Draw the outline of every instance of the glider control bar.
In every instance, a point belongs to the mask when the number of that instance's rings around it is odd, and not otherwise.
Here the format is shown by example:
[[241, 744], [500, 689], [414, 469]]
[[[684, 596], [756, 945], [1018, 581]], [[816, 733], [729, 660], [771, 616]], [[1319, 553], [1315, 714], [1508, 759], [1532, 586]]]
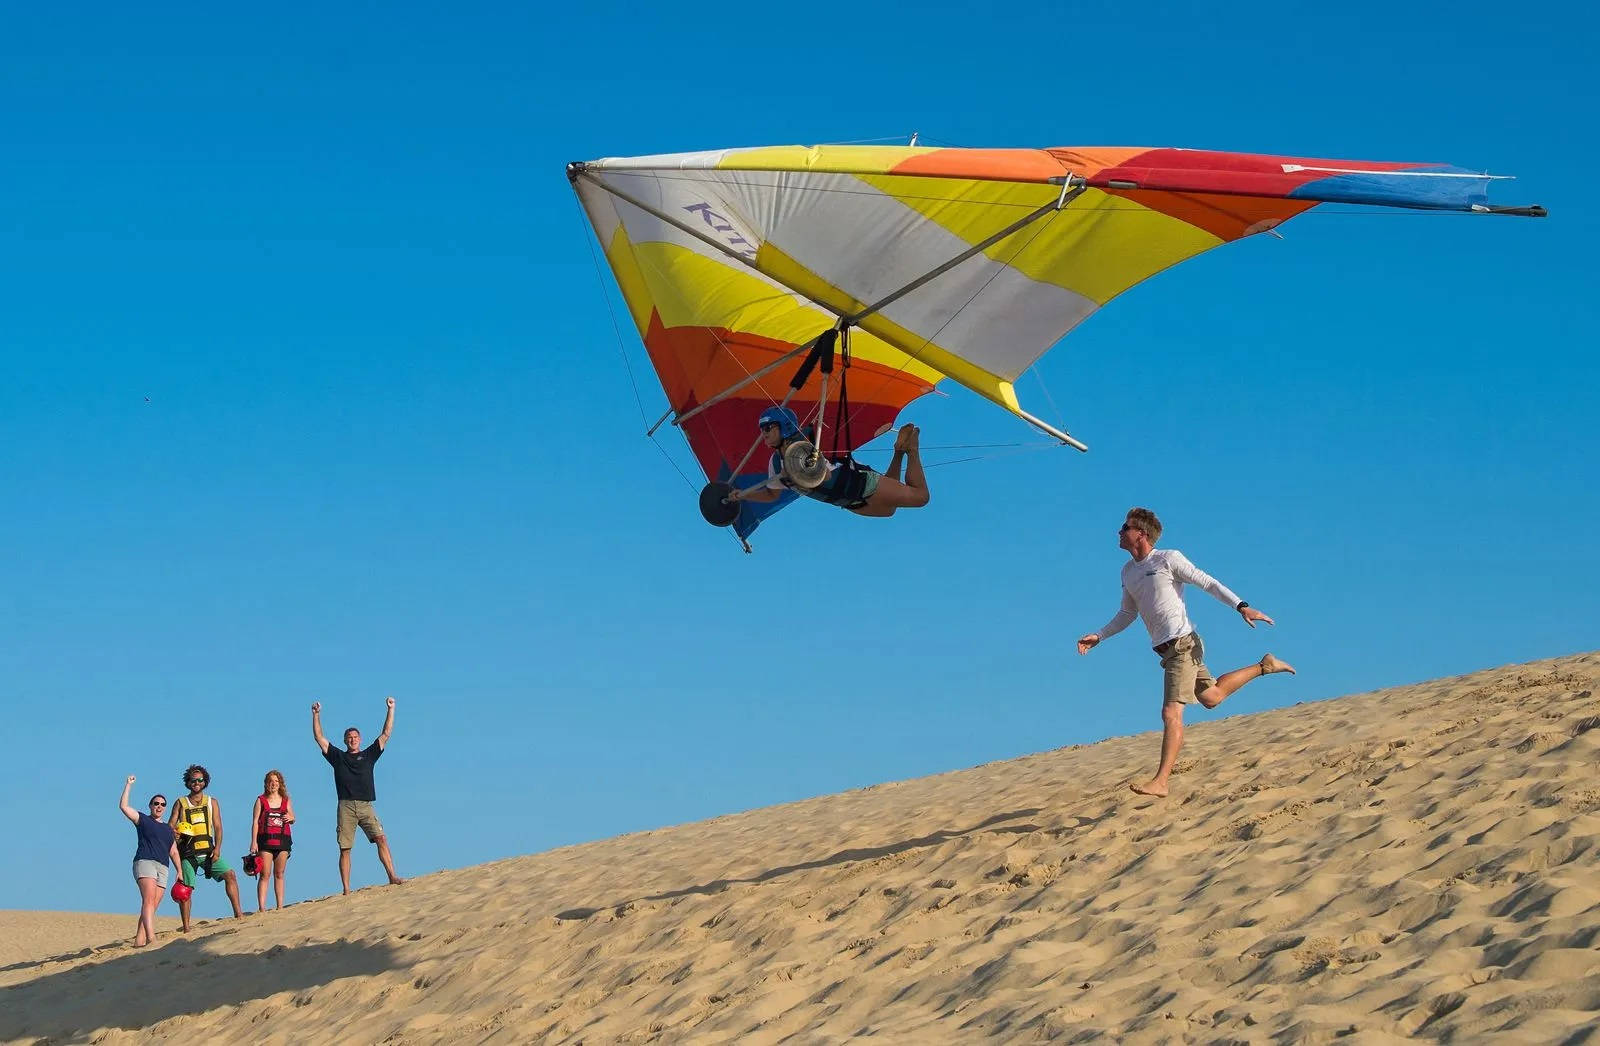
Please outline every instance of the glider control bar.
[[[822, 404], [826, 399], [827, 378], [832, 369], [834, 349], [841, 328], [836, 327], [828, 329], [805, 345], [765, 368], [761, 373], [768, 372], [803, 349], [809, 349], [808, 355], [790, 382], [789, 391], [778, 406], [785, 408], [805, 384], [820, 361], [824, 371], [822, 400], [819, 404], [819, 433], [821, 420]], [[758, 435], [753, 446], [730, 472], [730, 477], [739, 475], [748, 461], [764, 443], [764, 437]], [[680, 418], [680, 422], [748, 383], [748, 381], [713, 398]]]

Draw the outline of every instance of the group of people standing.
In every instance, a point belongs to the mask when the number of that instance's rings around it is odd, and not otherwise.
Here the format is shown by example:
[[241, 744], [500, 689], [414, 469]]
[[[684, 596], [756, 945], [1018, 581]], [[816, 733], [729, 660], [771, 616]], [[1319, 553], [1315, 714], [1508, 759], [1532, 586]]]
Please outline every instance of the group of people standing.
[[[236, 871], [223, 855], [223, 821], [220, 802], [208, 793], [212, 778], [204, 766], [192, 764], [182, 774], [187, 793], [171, 803], [159, 792], [148, 799], [148, 813], [135, 810], [129, 802], [135, 775], [127, 776], [119, 802], [120, 811], [135, 825], [137, 842], [132, 868], [142, 903], [133, 944], [142, 948], [155, 938], [155, 910], [167, 888], [170, 868], [180, 872], [171, 894], [179, 905], [183, 933], [191, 928], [192, 889], [202, 877], [223, 884], [235, 918], [242, 918]], [[363, 749], [360, 731], [352, 726], [343, 733], [344, 749], [335, 748], [322, 733], [319, 702], [311, 704], [313, 738], [333, 771], [337, 799], [337, 835], [342, 893], [350, 893], [350, 854], [358, 826], [375, 847], [390, 884], [399, 884], [387, 840], [372, 803], [376, 801], [373, 766], [386, 749], [392, 731], [395, 701], [388, 697], [383, 730], [373, 744]], [[252, 804], [250, 846], [243, 861], [245, 873], [257, 877], [257, 912], [266, 910], [269, 878], [273, 886], [277, 909], [284, 903], [285, 875], [293, 844], [294, 807], [282, 773], [274, 768], [264, 775], [262, 791]]]

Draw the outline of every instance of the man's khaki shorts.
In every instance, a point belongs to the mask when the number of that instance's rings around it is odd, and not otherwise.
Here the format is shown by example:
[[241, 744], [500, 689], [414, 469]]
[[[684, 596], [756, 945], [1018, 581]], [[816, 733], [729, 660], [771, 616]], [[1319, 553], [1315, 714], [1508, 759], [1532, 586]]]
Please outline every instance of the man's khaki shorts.
[[1164, 704], [1171, 703], [1188, 704], [1196, 702], [1199, 695], [1216, 683], [1203, 661], [1204, 651], [1203, 642], [1198, 633], [1189, 633], [1156, 647], [1164, 672]]
[[340, 849], [352, 849], [356, 827], [360, 826], [369, 842], [375, 843], [385, 833], [370, 801], [340, 800], [338, 804], [337, 819], [337, 831], [338, 845]]

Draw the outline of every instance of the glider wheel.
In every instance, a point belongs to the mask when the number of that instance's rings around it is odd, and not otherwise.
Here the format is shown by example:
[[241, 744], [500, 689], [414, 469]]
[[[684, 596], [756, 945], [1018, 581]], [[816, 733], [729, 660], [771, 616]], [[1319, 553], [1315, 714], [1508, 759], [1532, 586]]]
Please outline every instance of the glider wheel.
[[702, 489], [699, 499], [700, 510], [706, 521], [714, 526], [720, 527], [732, 525], [739, 517], [741, 506], [737, 503], [728, 503], [724, 500], [732, 493], [733, 487], [726, 483], [710, 482]]
[[785, 448], [783, 455], [783, 466], [786, 475], [795, 486], [808, 490], [816, 488], [828, 477], [828, 463], [811, 443], [798, 439]]

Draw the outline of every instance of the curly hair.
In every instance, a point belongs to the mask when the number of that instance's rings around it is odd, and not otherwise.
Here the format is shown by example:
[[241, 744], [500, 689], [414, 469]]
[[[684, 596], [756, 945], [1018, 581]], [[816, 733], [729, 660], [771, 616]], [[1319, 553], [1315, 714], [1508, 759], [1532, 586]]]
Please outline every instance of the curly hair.
[[208, 787], [211, 781], [211, 776], [204, 766], [197, 764], [190, 764], [182, 774], [183, 783], [187, 786], [188, 780], [193, 774], [197, 772], [204, 778], [205, 786]]
[[263, 795], [268, 794], [270, 782], [272, 778], [276, 777], [278, 781], [280, 790], [280, 794], [286, 801], [289, 797], [289, 793], [282, 773], [276, 769], [271, 769], [264, 774], [263, 783]]
[[1128, 510], [1126, 521], [1144, 533], [1152, 543], [1158, 541], [1162, 532], [1162, 525], [1156, 516], [1151, 510], [1141, 507], [1133, 507]]

